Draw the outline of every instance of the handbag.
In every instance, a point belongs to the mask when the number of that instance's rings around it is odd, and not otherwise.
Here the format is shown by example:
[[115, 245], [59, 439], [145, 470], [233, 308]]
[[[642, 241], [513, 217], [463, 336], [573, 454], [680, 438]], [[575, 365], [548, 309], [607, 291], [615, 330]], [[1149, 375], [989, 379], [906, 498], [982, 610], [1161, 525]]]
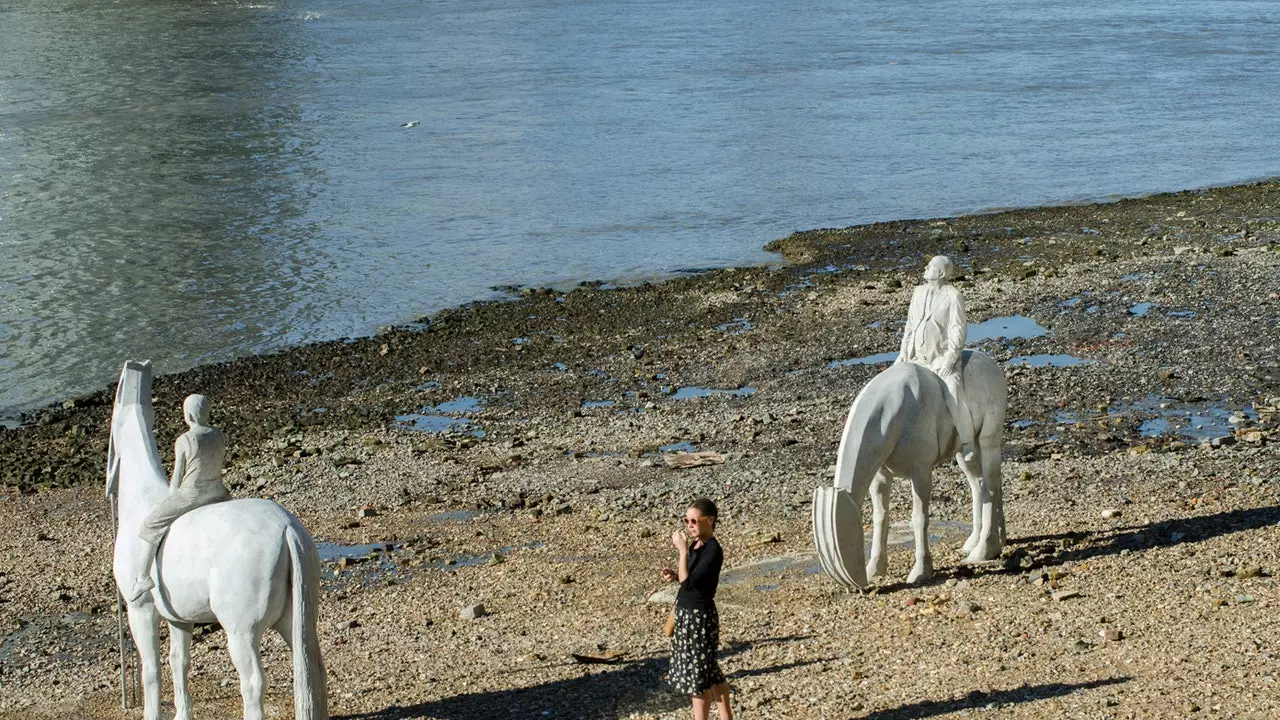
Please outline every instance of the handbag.
[[676, 619], [674, 607], [670, 612], [665, 621], [663, 631], [665, 636], [669, 638], [673, 637], [675, 631]]

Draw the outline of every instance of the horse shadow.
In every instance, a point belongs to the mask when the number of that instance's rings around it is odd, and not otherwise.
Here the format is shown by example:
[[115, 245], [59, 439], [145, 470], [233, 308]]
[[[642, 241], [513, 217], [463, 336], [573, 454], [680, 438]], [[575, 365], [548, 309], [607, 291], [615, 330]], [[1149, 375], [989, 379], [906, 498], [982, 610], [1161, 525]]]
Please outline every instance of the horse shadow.
[[[572, 717], [584, 720], [610, 720], [638, 710], [665, 713], [689, 706], [689, 697], [670, 690], [662, 680], [669, 662], [664, 656], [607, 664], [582, 666], [591, 669], [585, 675], [520, 688], [463, 694], [407, 706], [394, 705], [373, 712], [334, 716], [334, 720], [409, 720], [423, 718], [458, 720], [511, 718]], [[825, 662], [832, 658], [820, 658], [740, 671], [729, 675], [729, 681]], [[727, 657], [746, 651], [757, 645], [792, 642], [809, 636], [763, 638], [757, 641], [733, 643], [720, 650], [720, 657]]]
[[1208, 515], [1164, 520], [1144, 525], [1128, 525], [1098, 530], [1084, 530], [1010, 538], [1002, 559], [976, 565], [960, 565], [938, 568], [930, 579], [914, 584], [895, 582], [875, 586], [876, 594], [888, 594], [941, 585], [952, 579], [962, 579], [985, 575], [1018, 574], [1061, 565], [1067, 562], [1080, 562], [1103, 556], [1205, 541], [1213, 538], [1280, 524], [1280, 506], [1230, 510]]
[[1005, 560], [1005, 572], [1024, 572], [1069, 562], [1079, 562], [1103, 556], [1201, 542], [1227, 535], [1259, 529], [1280, 523], [1280, 506], [1229, 510], [1213, 514], [1164, 520], [1144, 525], [1129, 525], [1095, 531], [1078, 531], [1017, 538], [1010, 542], [1014, 549]]
[[1066, 683], [1054, 683], [1032, 686], [1025, 685], [1004, 690], [986, 692], [974, 691], [960, 698], [945, 700], [927, 700], [869, 714], [861, 717], [868, 718], [874, 717], [878, 720], [916, 720], [968, 710], [1044, 700], [1102, 687], [1128, 682], [1130, 677], [1117, 677], [1072, 684]]

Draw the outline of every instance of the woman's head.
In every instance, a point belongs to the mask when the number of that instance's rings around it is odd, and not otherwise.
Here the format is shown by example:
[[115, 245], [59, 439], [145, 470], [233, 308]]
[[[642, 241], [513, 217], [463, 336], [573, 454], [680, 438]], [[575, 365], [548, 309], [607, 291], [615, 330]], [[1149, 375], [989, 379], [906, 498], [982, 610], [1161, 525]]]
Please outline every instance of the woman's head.
[[718, 510], [714, 502], [706, 498], [699, 498], [693, 502], [685, 512], [684, 522], [690, 535], [699, 539], [709, 538], [713, 534], [718, 518]]

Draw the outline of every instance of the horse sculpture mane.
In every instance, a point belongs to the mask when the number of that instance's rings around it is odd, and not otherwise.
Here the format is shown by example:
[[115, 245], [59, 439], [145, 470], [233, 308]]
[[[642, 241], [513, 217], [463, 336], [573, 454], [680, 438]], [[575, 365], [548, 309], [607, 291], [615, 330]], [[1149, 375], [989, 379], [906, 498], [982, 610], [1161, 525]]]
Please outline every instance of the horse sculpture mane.
[[[180, 516], [172, 525], [160, 549], [152, 570], [156, 588], [128, 607], [129, 624], [141, 660], [144, 695], [144, 720], [160, 719], [159, 624], [161, 617], [170, 625], [170, 651], [177, 720], [190, 720], [192, 705], [186, 681], [193, 624], [218, 622], [226, 632], [228, 648], [239, 676], [246, 720], [262, 720], [264, 680], [259, 651], [262, 632], [273, 627], [285, 640], [293, 653], [295, 712], [297, 720], [324, 720], [328, 717], [325, 675], [315, 628], [319, 583], [319, 562], [314, 542], [299, 520], [274, 502], [249, 498], [207, 505]], [[170, 491], [154, 438], [150, 362], [125, 362], [113, 409], [108, 457], [107, 495], [119, 499], [119, 523], [112, 568], [120, 592], [127, 593], [136, 575], [134, 551], [143, 519]]]

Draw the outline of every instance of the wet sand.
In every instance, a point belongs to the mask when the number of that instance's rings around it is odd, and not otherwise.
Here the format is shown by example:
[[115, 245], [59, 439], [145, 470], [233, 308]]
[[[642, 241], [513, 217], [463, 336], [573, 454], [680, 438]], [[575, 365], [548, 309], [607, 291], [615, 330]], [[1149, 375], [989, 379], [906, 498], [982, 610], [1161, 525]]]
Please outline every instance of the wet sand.
[[[830, 480], [840, 426], [852, 397], [897, 346], [909, 294], [928, 255], [946, 252], [967, 269], [961, 286], [981, 338], [970, 343], [1005, 364], [1011, 399], [1003, 451], [1010, 547], [994, 567], [959, 569], [956, 532], [942, 532], [934, 545], [937, 578], [920, 588], [903, 586], [911, 553], [893, 552], [890, 580], [868, 595], [842, 592], [802, 556], [749, 573], [721, 591], [724, 661], [743, 717], [961, 717], [978, 710], [995, 717], [1269, 717], [1274, 709], [1273, 644], [1277, 447], [1280, 184], [1263, 183], [1118, 202], [798, 233], [770, 244], [790, 265], [714, 271], [631, 288], [526, 289], [513, 299], [448, 311], [376, 337], [313, 345], [157, 378], [154, 391], [161, 451], [168, 462], [184, 395], [203, 391], [231, 442], [226, 481], [235, 495], [272, 497], [299, 514], [323, 543], [391, 546], [365, 562], [329, 562], [320, 626], [335, 715], [354, 717], [681, 717], [686, 701], [662, 690], [664, 605], [646, 602], [671, 554], [667, 537], [687, 501], [705, 493], [720, 502], [728, 567], [809, 552], [809, 493]], [[35, 414], [29, 427], [0, 433], [0, 682], [0, 717], [120, 717], [112, 677], [115, 622], [109, 573], [110, 529], [101, 486], [111, 393], [106, 390]], [[196, 713], [235, 713], [236, 683], [219, 631], [195, 644]], [[967, 522], [968, 490], [955, 468], [937, 470], [933, 516], [943, 530]], [[266, 643], [273, 711], [291, 714], [287, 653], [275, 638]], [[664, 468], [662, 452], [681, 449], [718, 452], [724, 464], [687, 469]], [[625, 652], [615, 665], [581, 665], [570, 655]], [[891, 516], [905, 522], [910, 496], [900, 482]], [[458, 609], [482, 601], [493, 615], [464, 622]]]

